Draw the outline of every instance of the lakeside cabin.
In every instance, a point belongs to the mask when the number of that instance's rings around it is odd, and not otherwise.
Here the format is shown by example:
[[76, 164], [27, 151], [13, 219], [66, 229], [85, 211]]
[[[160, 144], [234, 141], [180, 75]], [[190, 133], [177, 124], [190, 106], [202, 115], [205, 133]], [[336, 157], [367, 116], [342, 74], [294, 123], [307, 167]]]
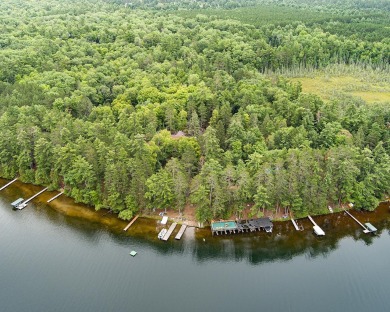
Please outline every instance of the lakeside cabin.
[[25, 200], [22, 198], [20, 198], [11, 203], [11, 206], [13, 206], [13, 208], [18, 208], [18, 206]]
[[212, 235], [234, 234], [248, 232], [261, 231], [262, 229], [269, 233], [272, 232], [273, 225], [270, 219], [265, 217], [263, 218], [252, 219], [246, 220], [230, 221], [219, 221], [211, 223], [211, 227]]

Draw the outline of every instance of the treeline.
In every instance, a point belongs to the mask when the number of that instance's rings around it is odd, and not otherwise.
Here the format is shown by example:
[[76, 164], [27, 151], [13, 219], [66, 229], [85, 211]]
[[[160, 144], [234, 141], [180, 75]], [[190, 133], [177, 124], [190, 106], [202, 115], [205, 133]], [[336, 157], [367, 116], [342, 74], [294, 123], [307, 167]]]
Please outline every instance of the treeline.
[[388, 47], [339, 38], [319, 31], [311, 32], [303, 25], [272, 28], [266, 31], [236, 22], [217, 20], [203, 16], [193, 19], [184, 19], [164, 14], [120, 9], [94, 1], [89, 10], [79, 11], [80, 5], [71, 2], [43, 1], [28, 5], [28, 11], [23, 3], [7, 1], [0, 5], [2, 11], [0, 62], [0, 126], [2, 130], [0, 141], [0, 176], [10, 178], [19, 175], [22, 181], [65, 188], [66, 193], [78, 201], [117, 212], [121, 218], [128, 219], [140, 210], [147, 211], [156, 207], [182, 209], [190, 203], [195, 205], [197, 218], [201, 221], [237, 214], [250, 204], [253, 214], [261, 215], [263, 209], [292, 210], [297, 216], [321, 212], [329, 205], [338, 205], [352, 201], [360, 208], [374, 209], [381, 198], [389, 191], [390, 113], [389, 105], [365, 105], [348, 98], [340, 98], [327, 104], [314, 95], [303, 94], [300, 86], [282, 78], [268, 80], [260, 71], [298, 66], [323, 66], [335, 62], [375, 64], [384, 68], [377, 74], [387, 76]]
[[187, 9], [187, 10], [216, 8], [233, 9], [247, 7], [251, 7], [259, 5], [277, 5], [281, 7], [291, 7], [302, 8], [310, 10], [334, 12], [342, 12], [345, 14], [349, 14], [364, 10], [371, 11], [390, 11], [390, 5], [388, 1], [384, 0], [300, 0], [240, 0], [236, 1], [230, 0], [184, 0], [180, 1], [176, 0], [136, 0], [132, 1], [122, 0], [104, 0], [105, 2], [117, 4], [132, 8], [164, 10], [170, 10]]
[[260, 0], [259, 4], [237, 8], [233, 10], [226, 8], [215, 8], [171, 11], [173, 13], [186, 18], [193, 18], [200, 14], [215, 17], [222, 19], [231, 19], [238, 20], [244, 23], [253, 25], [259, 28], [284, 27], [287, 25], [294, 25], [303, 24], [312, 31], [317, 28], [335, 35], [345, 38], [356, 39], [373, 42], [384, 42], [389, 44], [390, 30], [387, 26], [390, 18], [390, 13], [388, 10], [347, 8], [345, 5], [323, 2], [323, 6], [313, 6], [313, 1], [304, 5], [305, 1], [301, 1], [299, 6], [270, 1], [270, 4], [262, 3]]
[[[61, 15], [61, 19], [39, 15], [31, 19], [25, 14], [26, 22], [20, 20], [16, 22], [14, 17], [5, 17], [1, 29], [3, 34], [0, 41], [1, 81], [11, 83], [22, 77], [40, 72], [46, 75], [52, 71], [73, 75], [76, 80], [83, 79], [83, 75], [93, 73], [92, 65], [98, 72], [101, 68], [104, 76], [112, 76], [111, 81], [103, 84], [107, 85], [112, 84], [123, 85], [129, 78], [124, 65], [142, 73], [151, 65], [164, 67], [168, 63], [176, 60], [175, 67], [179, 73], [174, 79], [183, 82], [188, 74], [188, 68], [201, 79], [210, 79], [210, 73], [221, 70], [239, 79], [243, 71], [254, 70], [263, 72], [296, 67], [319, 68], [333, 63], [354, 64], [388, 69], [390, 61], [390, 51], [388, 42], [369, 42], [332, 35], [317, 28], [311, 29], [302, 24], [279, 27], [272, 26], [259, 29], [233, 21], [224, 21], [204, 16], [189, 20], [163, 14], [153, 14], [142, 11], [135, 13], [125, 11], [85, 13], [78, 15]], [[11, 14], [12, 8], [7, 6], [4, 11]], [[93, 101], [99, 105], [103, 101]], [[102, 63], [108, 57], [108, 62]]]

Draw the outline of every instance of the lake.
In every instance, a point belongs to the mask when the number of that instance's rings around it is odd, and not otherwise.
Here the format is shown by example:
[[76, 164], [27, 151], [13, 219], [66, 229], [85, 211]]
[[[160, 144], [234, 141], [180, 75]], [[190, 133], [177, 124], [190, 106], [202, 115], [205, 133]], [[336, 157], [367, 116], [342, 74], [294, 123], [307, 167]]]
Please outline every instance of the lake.
[[[130, 229], [128, 233], [121, 231], [126, 224], [103, 211], [95, 212], [87, 207], [75, 204], [63, 195], [49, 206], [44, 202], [56, 193], [44, 193], [32, 202], [23, 211], [12, 211], [10, 203], [20, 197], [26, 198], [42, 188], [16, 183], [0, 192], [0, 312], [35, 311], [120, 311], [167, 311], [171, 312], [228, 311], [365, 311], [387, 311], [389, 303], [390, 271], [388, 266], [390, 257], [390, 216], [388, 203], [383, 204], [373, 213], [352, 212], [361, 222], [370, 222], [378, 228], [378, 235], [364, 234], [358, 224], [343, 213], [313, 217], [326, 233], [326, 237], [316, 238], [312, 232], [311, 224], [306, 220], [298, 220], [305, 230], [301, 232], [296, 232], [290, 222], [276, 222], [273, 233], [269, 234], [264, 232], [220, 237], [212, 237], [209, 229], [188, 228], [181, 241], [176, 241], [172, 235], [168, 242], [159, 241], [156, 236], [161, 226], [154, 220], [140, 218]], [[132, 250], [139, 252], [134, 258], [128, 254]], [[4, 185], [7, 181], [0, 179], [0, 185]]]

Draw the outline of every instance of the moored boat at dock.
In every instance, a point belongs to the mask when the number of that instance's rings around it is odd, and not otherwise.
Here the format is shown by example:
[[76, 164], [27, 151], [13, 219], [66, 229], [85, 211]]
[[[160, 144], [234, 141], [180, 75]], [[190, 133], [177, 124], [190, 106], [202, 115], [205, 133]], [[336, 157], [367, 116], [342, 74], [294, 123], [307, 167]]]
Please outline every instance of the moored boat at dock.
[[158, 239], [160, 239], [160, 240], [164, 237], [167, 232], [167, 229], [163, 228], [159, 233], [158, 235]]

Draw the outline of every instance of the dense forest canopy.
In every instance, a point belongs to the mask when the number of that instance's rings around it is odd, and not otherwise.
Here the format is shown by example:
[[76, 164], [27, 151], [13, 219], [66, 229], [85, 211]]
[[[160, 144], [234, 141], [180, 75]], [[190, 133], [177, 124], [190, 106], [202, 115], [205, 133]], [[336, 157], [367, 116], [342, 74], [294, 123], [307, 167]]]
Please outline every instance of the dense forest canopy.
[[[86, 0], [82, 1], [31, 1], [5, 0], [0, 3], [0, 124], [2, 131], [0, 142], [0, 176], [8, 178], [18, 176], [25, 182], [48, 185], [53, 189], [64, 187], [67, 194], [77, 201], [116, 212], [125, 220], [140, 211], [147, 212], [157, 207], [182, 210], [190, 203], [195, 206], [197, 219], [203, 221], [238, 214], [249, 204], [254, 215], [261, 215], [264, 209], [292, 211], [296, 216], [323, 212], [327, 206], [353, 202], [358, 208], [373, 209], [389, 190], [390, 154], [390, 103], [367, 104], [353, 98], [340, 96], [331, 101], [324, 101], [316, 95], [303, 93], [300, 83], [293, 83], [282, 76], [269, 75], [275, 72], [297, 68], [321, 68], [334, 64], [370, 68], [385, 81], [390, 82], [389, 71], [390, 49], [388, 38], [351, 37], [329, 32], [317, 23], [298, 21], [282, 25], [278, 22], [258, 25], [206, 14], [183, 17], [169, 11], [142, 9], [109, 1]], [[386, 2], [371, 1], [381, 15], [386, 13]], [[154, 9], [162, 2], [143, 1]], [[347, 1], [343, 6], [349, 8], [360, 1]], [[221, 5], [222, 1], [204, 1]], [[270, 1], [274, 10], [276, 1]], [[301, 1], [300, 10], [307, 1]]]
[[204, 9], [215, 8], [229, 8], [252, 7], [261, 4], [275, 4], [280, 6], [284, 6], [305, 8], [311, 10], [324, 10], [341, 11], [345, 13], [350, 13], [350, 10], [373, 10], [390, 11], [390, 5], [388, 1], [384, 0], [234, 0], [180, 0], [135, 0], [131, 1], [123, 0], [105, 0], [106, 2], [126, 5], [135, 8], [168, 9], [181, 9], [190, 10], [200, 8]]

